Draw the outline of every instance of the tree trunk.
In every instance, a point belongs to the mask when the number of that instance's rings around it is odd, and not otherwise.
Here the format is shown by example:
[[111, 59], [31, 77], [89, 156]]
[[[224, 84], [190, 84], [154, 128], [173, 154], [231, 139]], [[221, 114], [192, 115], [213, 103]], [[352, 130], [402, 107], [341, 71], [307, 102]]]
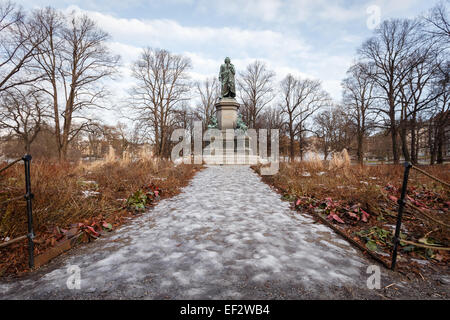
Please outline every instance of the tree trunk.
[[326, 161], [328, 157], [328, 148], [326, 145], [323, 150], [324, 156], [324, 161]]
[[24, 138], [24, 145], [26, 154], [30, 154], [31, 146], [31, 144], [28, 138]]
[[413, 164], [417, 164], [418, 161], [417, 156], [418, 156], [416, 146], [417, 148], [416, 139], [416, 120], [415, 113], [411, 120], [410, 126], [411, 138], [411, 161]]
[[443, 126], [439, 126], [437, 138], [437, 158], [436, 160], [437, 164], [442, 164], [443, 162], [443, 144], [444, 128]]
[[59, 161], [62, 161], [62, 157], [61, 138], [60, 123], [59, 116], [59, 112], [58, 97], [56, 83], [53, 79], [52, 81], [53, 93], [53, 112], [55, 127], [55, 140], [57, 148]]
[[[391, 111], [390, 114], [390, 129], [391, 133], [392, 145], [393, 158], [394, 164], [398, 164], [399, 162], [398, 146], [397, 141], [397, 127], [395, 121], [395, 111], [393, 112]], [[394, 110], [393, 109], [393, 107], [391, 105], [391, 110]]]
[[64, 122], [62, 140], [60, 144], [60, 152], [59, 157], [60, 155], [60, 161], [66, 161], [67, 159], [68, 148], [69, 142], [69, 133], [71, 125], [71, 113], [66, 113], [66, 118]]
[[293, 162], [294, 160], [294, 147], [295, 137], [291, 129], [290, 131], [290, 162]]
[[419, 160], [420, 142], [421, 137], [420, 132], [421, 126], [418, 127], [416, 122], [416, 135], [415, 133], [416, 141], [415, 154], [415, 158], [418, 164]]
[[430, 145], [430, 165], [434, 165], [436, 161], [436, 141], [433, 141]]
[[430, 165], [433, 165], [435, 162], [435, 149], [434, 128], [431, 121], [430, 122], [428, 125], [428, 141], [430, 160]]
[[295, 136], [293, 128], [293, 123], [292, 116], [293, 115], [289, 114], [289, 124], [288, 122], [289, 128], [289, 134], [290, 144], [289, 148], [290, 156], [290, 162], [293, 162], [294, 160], [294, 148]]
[[358, 162], [362, 165], [363, 165], [364, 159], [364, 149], [363, 151], [364, 136], [361, 131], [362, 130], [358, 129], [357, 136], [357, 156]]
[[400, 126], [400, 134], [402, 151], [405, 161], [411, 161], [410, 153], [409, 153], [407, 141], [407, 134], [406, 121], [404, 120], [402, 120]]
[[303, 143], [301, 133], [299, 135], [299, 150], [300, 160], [303, 161]]
[[393, 158], [394, 164], [398, 164], [399, 162], [398, 148], [397, 141], [397, 129], [395, 125], [395, 123], [392, 127], [391, 125], [391, 132], [392, 146]]

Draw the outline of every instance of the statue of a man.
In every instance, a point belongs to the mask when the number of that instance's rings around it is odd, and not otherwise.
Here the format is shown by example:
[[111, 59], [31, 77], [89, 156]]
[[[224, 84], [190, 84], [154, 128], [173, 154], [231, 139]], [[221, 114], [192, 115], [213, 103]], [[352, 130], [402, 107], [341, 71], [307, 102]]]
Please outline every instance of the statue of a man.
[[233, 98], [236, 96], [235, 83], [235, 70], [234, 66], [231, 62], [229, 57], [226, 57], [224, 61], [225, 63], [221, 65], [220, 70], [219, 76], [219, 80], [221, 83], [221, 98], [225, 97], [229, 97]]

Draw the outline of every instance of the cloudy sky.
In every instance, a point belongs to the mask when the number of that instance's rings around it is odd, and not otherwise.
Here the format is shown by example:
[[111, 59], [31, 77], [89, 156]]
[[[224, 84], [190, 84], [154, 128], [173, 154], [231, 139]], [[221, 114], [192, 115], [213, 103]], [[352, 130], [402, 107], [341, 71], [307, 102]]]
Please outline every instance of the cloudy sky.
[[187, 0], [17, 0], [15, 2], [27, 9], [49, 5], [64, 10], [79, 10], [85, 12], [95, 19], [101, 28], [111, 34], [111, 48], [122, 56], [122, 75], [116, 85], [118, 93], [124, 92], [131, 82], [128, 71], [129, 64], [137, 58], [142, 47], [150, 46], [167, 49], [172, 52], [185, 55], [191, 58], [193, 67], [191, 74], [193, 79], [217, 76], [218, 69], [225, 56], [230, 56], [238, 71], [256, 59], [265, 61], [268, 67], [276, 71], [278, 81], [289, 73], [305, 77], [320, 79], [324, 87], [338, 101], [341, 95], [340, 83], [355, 56], [356, 50], [363, 40], [370, 36], [378, 13], [381, 20], [392, 17], [415, 17], [432, 7], [437, 0], [375, 0], [369, 1], [351, 0]]

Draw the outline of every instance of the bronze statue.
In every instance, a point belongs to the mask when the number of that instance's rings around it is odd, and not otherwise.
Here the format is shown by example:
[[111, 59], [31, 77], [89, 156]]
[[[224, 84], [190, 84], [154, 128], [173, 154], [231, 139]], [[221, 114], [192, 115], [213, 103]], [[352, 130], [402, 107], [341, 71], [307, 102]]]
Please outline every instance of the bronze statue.
[[221, 98], [228, 97], [233, 98], [236, 96], [235, 83], [235, 70], [234, 66], [231, 62], [229, 57], [226, 57], [224, 61], [225, 63], [221, 65], [220, 70], [219, 76], [219, 80], [221, 83]]

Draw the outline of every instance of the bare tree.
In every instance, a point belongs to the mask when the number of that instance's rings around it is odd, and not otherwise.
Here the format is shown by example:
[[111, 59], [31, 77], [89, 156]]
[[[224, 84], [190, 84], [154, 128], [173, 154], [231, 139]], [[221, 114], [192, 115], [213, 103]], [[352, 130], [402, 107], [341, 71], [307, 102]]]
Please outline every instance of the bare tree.
[[373, 118], [371, 118], [371, 109], [375, 100], [374, 93], [374, 82], [372, 78], [366, 75], [374, 72], [365, 69], [370, 68], [369, 65], [362, 63], [357, 63], [350, 68], [347, 72], [347, 78], [343, 80], [342, 84], [343, 90], [343, 100], [345, 107], [349, 112], [349, 115], [355, 125], [357, 142], [357, 158], [359, 163], [363, 165], [364, 157], [364, 150], [365, 140], [369, 133], [369, 131], [373, 125]]
[[44, 37], [40, 29], [28, 21], [23, 11], [9, 1], [0, 1], [0, 92], [18, 86], [34, 82], [39, 79], [40, 75], [29, 70], [25, 74], [23, 69], [30, 64], [36, 51], [36, 47], [43, 41]]
[[359, 50], [360, 57], [371, 67], [366, 69], [371, 72], [368, 75], [374, 80], [380, 93], [377, 97], [384, 101], [377, 109], [378, 112], [386, 115], [388, 121], [387, 125], [391, 134], [394, 163], [399, 163], [399, 158], [397, 137], [398, 135], [398, 124], [397, 117], [399, 110], [399, 100], [401, 89], [405, 84], [405, 79], [414, 67], [421, 61], [422, 57], [414, 53], [419, 46], [420, 39], [417, 35], [420, 25], [418, 21], [406, 19], [405, 20], [393, 19], [384, 21], [376, 31], [374, 36], [365, 42]]
[[192, 67], [189, 59], [179, 55], [172, 54], [166, 50], [145, 48], [139, 58], [134, 64], [132, 70], [133, 76], [137, 82], [131, 91], [131, 100], [137, 120], [146, 131], [151, 134], [155, 149], [155, 155], [162, 157], [170, 154], [169, 149], [170, 131], [176, 121], [174, 115], [175, 111], [180, 104], [188, 99], [188, 94], [190, 86], [187, 70]]
[[448, 132], [450, 125], [450, 62], [446, 61], [445, 63], [440, 64], [439, 72], [433, 84], [433, 92], [440, 93], [438, 98], [432, 102], [432, 107], [427, 111], [429, 119], [428, 122], [428, 142], [430, 153], [430, 164], [436, 163], [440, 164], [444, 162], [443, 151], [444, 144], [450, 133]]
[[203, 121], [203, 129], [206, 130], [211, 118], [215, 112], [215, 105], [218, 101], [220, 97], [220, 91], [218, 80], [215, 78], [208, 78], [202, 82], [198, 82], [195, 84], [197, 92], [200, 98], [200, 109], [197, 113], [197, 117]]
[[332, 135], [335, 131], [337, 126], [335, 122], [335, 118], [329, 110], [327, 110], [322, 112], [314, 117], [314, 132], [318, 139], [318, 141], [314, 144], [316, 148], [320, 150], [323, 154], [325, 160], [327, 160], [328, 156], [332, 151]]
[[314, 117], [314, 132], [318, 138], [318, 146], [321, 150], [324, 156], [324, 160], [326, 160], [329, 154], [334, 151], [341, 151], [345, 148], [349, 149], [350, 147], [353, 136], [353, 128], [350, 117], [343, 109], [342, 107], [337, 105], [330, 109], [322, 111]]
[[[432, 106], [432, 102], [439, 98], [443, 91], [432, 89], [433, 82], [437, 75], [440, 64], [439, 59], [439, 55], [440, 49], [431, 44], [430, 45], [419, 48], [416, 54], [421, 56], [420, 60], [410, 71], [405, 79], [405, 85], [400, 87], [401, 120], [400, 125], [400, 134], [402, 145], [402, 149], [405, 160], [410, 161], [417, 165], [418, 159], [417, 141], [418, 130], [417, 122], [419, 115]], [[410, 138], [410, 151], [408, 148], [408, 131]]]
[[0, 128], [5, 129], [10, 132], [10, 135], [14, 135], [23, 141], [25, 151], [30, 154], [31, 145], [36, 138], [42, 127], [48, 106], [48, 102], [44, 100], [41, 92], [28, 88], [28, 90], [26, 91], [10, 89], [7, 91], [2, 92], [0, 100]]
[[268, 130], [273, 129], [277, 129], [282, 130], [283, 128], [283, 123], [284, 123], [282, 111], [280, 108], [274, 107], [267, 107], [266, 109], [261, 112], [261, 115], [259, 119], [256, 123], [256, 127], [260, 128], [264, 128]]
[[444, 143], [448, 138], [449, 132], [448, 132], [450, 117], [449, 74], [448, 50], [450, 49], [450, 25], [448, 13], [448, 9], [444, 2], [442, 1], [430, 10], [427, 15], [423, 17], [425, 24], [425, 33], [429, 36], [429, 40], [426, 42], [429, 47], [434, 46], [439, 52], [439, 57], [441, 61], [436, 64], [438, 69], [433, 76], [431, 92], [439, 95], [438, 99], [432, 101], [431, 106], [425, 113], [428, 118], [427, 124], [428, 130], [428, 143], [430, 154], [430, 164], [439, 163], [443, 163], [444, 159], [443, 151]]
[[243, 115], [244, 120], [250, 128], [255, 128], [259, 116], [262, 110], [274, 99], [273, 88], [273, 78], [275, 77], [275, 73], [267, 68], [264, 62], [256, 60], [256, 61], [248, 65], [245, 71], [240, 73], [240, 77], [238, 80], [238, 84], [240, 91], [240, 95], [242, 102], [242, 108], [241, 112]]
[[[317, 111], [321, 108], [330, 104], [331, 100], [328, 94], [322, 89], [320, 81], [307, 79], [298, 79], [289, 74], [282, 80], [281, 85], [282, 98], [281, 107], [282, 113], [286, 118], [285, 122], [290, 140], [290, 160], [294, 161], [295, 139], [297, 137], [301, 138], [303, 133], [307, 130], [306, 125], [307, 120]], [[302, 159], [302, 153], [300, 150], [300, 156]], [[303, 141], [299, 141], [301, 146], [302, 142]]]
[[45, 74], [42, 89], [51, 97], [53, 104], [53, 117], [55, 128], [55, 138], [58, 149], [60, 161], [66, 159], [68, 147], [71, 142], [80, 132], [88, 127], [94, 120], [86, 111], [86, 109], [101, 107], [100, 102], [107, 96], [108, 92], [101, 82], [111, 77], [117, 72], [117, 65], [120, 57], [112, 55], [106, 45], [109, 35], [97, 27], [94, 21], [85, 15], [81, 15], [74, 12], [66, 16], [52, 8], [46, 8], [34, 12], [34, 21], [46, 34], [46, 40], [38, 47], [38, 54], [35, 59]]
[[431, 9], [428, 14], [424, 18], [425, 21], [428, 27], [426, 31], [431, 37], [436, 39], [448, 49], [450, 41], [450, 23], [448, 15], [448, 11], [447, 8], [443, 2], [441, 2]]
[[118, 123], [116, 126], [116, 127], [118, 138], [120, 141], [120, 149], [122, 154], [124, 153], [122, 152], [128, 151], [130, 144], [129, 137], [129, 130], [127, 125], [123, 123], [119, 122]]

